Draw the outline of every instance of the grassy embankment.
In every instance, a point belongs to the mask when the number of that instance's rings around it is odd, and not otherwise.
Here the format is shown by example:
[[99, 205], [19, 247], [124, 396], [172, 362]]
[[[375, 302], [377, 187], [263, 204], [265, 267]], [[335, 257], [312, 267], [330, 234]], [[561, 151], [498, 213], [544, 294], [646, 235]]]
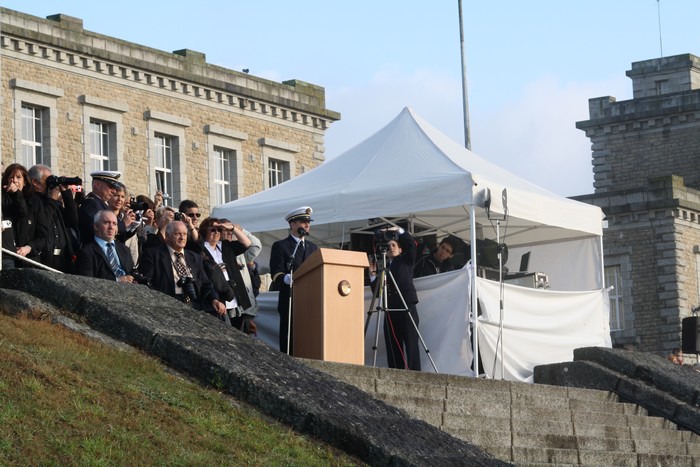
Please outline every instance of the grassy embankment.
[[302, 436], [220, 392], [175, 375], [156, 360], [137, 352], [119, 351], [40, 319], [15, 318], [4, 315], [0, 309], [0, 465], [153, 465], [323, 465], [357, 465], [358, 461], [317, 441]]

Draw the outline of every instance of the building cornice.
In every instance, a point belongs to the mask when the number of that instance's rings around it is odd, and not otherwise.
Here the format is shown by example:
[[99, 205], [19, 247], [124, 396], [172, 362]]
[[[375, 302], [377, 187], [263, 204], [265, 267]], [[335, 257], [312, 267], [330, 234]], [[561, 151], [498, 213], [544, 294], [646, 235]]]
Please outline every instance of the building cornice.
[[170, 53], [135, 44], [84, 30], [81, 20], [63, 15], [57, 15], [44, 19], [0, 7], [1, 29], [0, 44], [3, 54], [51, 64], [72, 67], [78, 70], [141, 84], [158, 89], [229, 106], [237, 110], [324, 131], [332, 122], [340, 119], [340, 113], [325, 109], [325, 91], [322, 87], [296, 80], [279, 83], [206, 63], [204, 54], [186, 49]]

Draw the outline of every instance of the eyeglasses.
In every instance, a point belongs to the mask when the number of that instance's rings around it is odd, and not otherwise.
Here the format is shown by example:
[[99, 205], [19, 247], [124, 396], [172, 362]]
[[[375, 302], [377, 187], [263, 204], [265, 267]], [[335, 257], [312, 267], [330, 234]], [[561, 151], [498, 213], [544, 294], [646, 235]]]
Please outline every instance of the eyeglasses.
[[199, 218], [201, 217], [201, 213], [187, 213], [186, 215], [191, 218]]
[[216, 232], [220, 233], [224, 230], [221, 228], [210, 228], [209, 231], [213, 233], [217, 233]]

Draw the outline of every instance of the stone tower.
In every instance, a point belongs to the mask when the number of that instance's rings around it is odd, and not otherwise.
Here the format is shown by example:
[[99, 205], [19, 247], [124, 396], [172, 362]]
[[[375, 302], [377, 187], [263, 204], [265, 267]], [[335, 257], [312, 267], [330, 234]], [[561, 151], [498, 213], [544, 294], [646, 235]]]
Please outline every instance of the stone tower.
[[605, 211], [607, 224], [604, 233], [606, 285], [615, 287], [611, 291], [611, 331], [614, 345], [633, 344], [641, 350], [665, 353], [681, 345], [681, 323], [683, 318], [691, 315], [700, 301], [700, 59], [690, 54], [634, 62], [627, 74], [633, 81], [633, 99], [619, 102], [612, 96], [589, 99], [589, 120], [577, 122], [577, 128], [583, 130], [592, 143], [595, 193], [574, 198], [599, 206]]

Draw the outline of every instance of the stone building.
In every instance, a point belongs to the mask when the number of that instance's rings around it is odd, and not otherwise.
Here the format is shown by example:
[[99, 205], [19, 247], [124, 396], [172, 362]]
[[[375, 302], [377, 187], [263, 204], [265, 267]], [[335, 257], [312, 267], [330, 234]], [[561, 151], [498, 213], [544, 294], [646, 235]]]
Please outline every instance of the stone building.
[[4, 166], [17, 161], [28, 167], [36, 163], [48, 164], [57, 175], [81, 176], [89, 189], [89, 173], [95, 170], [119, 170], [131, 194], [154, 195], [159, 188], [170, 196], [169, 204], [177, 206], [182, 199], [194, 199], [205, 213], [213, 206], [257, 192], [295, 176], [320, 164], [324, 159], [324, 135], [330, 124], [341, 117], [338, 113], [326, 108], [324, 88], [297, 80], [279, 83], [209, 64], [202, 53], [186, 49], [169, 53], [85, 30], [81, 19], [59, 14], [40, 18], [0, 7], [0, 63], [2, 116], [0, 126], [0, 147]]
[[577, 127], [585, 132], [592, 144], [595, 194], [580, 196], [575, 199], [600, 206], [605, 212], [607, 225], [604, 231], [606, 285], [614, 286], [611, 292], [611, 329], [614, 345], [633, 344], [641, 350], [667, 353], [681, 345], [681, 323], [700, 303], [700, 58], [686, 54], [633, 63], [627, 74], [633, 81], [633, 99], [619, 102], [612, 96], [589, 99], [589, 120], [578, 122]]

